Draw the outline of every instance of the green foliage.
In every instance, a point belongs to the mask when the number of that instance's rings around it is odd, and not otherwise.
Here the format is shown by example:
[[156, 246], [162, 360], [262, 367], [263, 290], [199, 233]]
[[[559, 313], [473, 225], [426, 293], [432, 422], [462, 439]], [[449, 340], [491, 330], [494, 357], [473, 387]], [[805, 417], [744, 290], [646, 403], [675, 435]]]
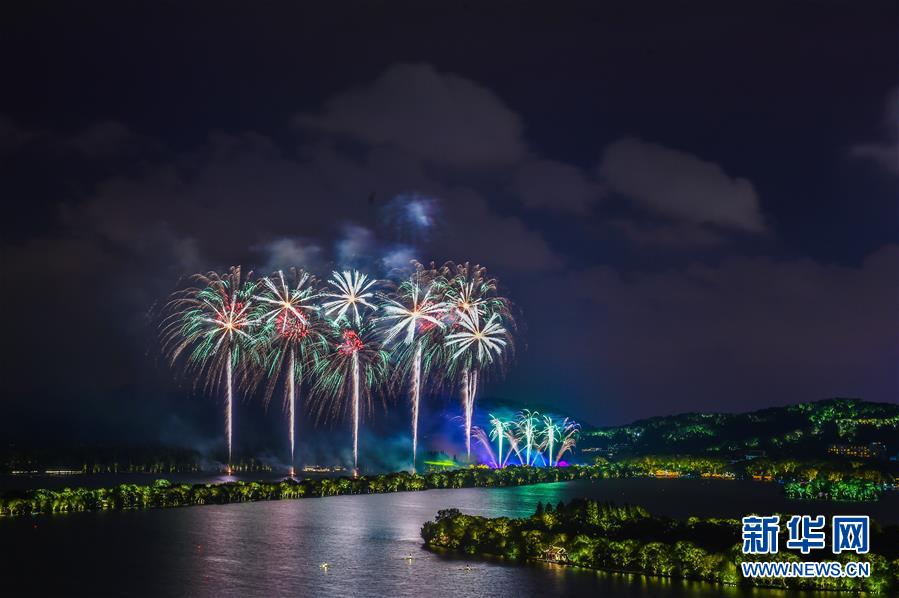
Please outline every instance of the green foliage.
[[884, 443], [891, 454], [899, 448], [899, 405], [840, 398], [765, 409], [744, 414], [690, 413], [645, 419], [626, 426], [610, 427], [584, 432], [590, 438], [581, 444], [618, 454], [638, 455], [661, 454], [737, 453], [754, 450], [781, 456], [803, 454], [808, 456], [825, 454], [830, 443]]
[[645, 477], [660, 476], [715, 477], [731, 479], [758, 479], [783, 482], [788, 497], [798, 499], [850, 500], [863, 501], [878, 500], [886, 489], [896, 484], [895, 466], [887, 462], [874, 463], [841, 459], [803, 459], [787, 458], [777, 459], [761, 458], [733, 462], [717, 457], [670, 455], [647, 455], [638, 457], [627, 457], [615, 460], [596, 458], [592, 477]]
[[[871, 545], [888, 552], [881, 554], [827, 556], [838, 561], [863, 560], [871, 563], [870, 578], [812, 579], [741, 578], [738, 568], [740, 561], [746, 558], [741, 552], [740, 525], [737, 520], [691, 518], [683, 522], [652, 516], [640, 506], [621, 506], [584, 499], [577, 499], [552, 509], [539, 504], [534, 516], [517, 519], [502, 518], [492, 519], [464, 514], [456, 509], [441, 511], [435, 520], [424, 524], [421, 533], [427, 547], [453, 550], [464, 554], [501, 556], [513, 561], [546, 560], [593, 569], [700, 580], [718, 583], [769, 586], [792, 589], [847, 590], [875, 593], [889, 593], [899, 590], [899, 560], [892, 560], [899, 556], [899, 528], [873, 526]], [[813, 554], [808, 557], [782, 550], [769, 558], [782, 561], [820, 558]], [[765, 558], [753, 555], [752, 561]]]
[[882, 487], [871, 480], [852, 479], [833, 481], [825, 479], [815, 479], [808, 482], [790, 482], [784, 485], [784, 490], [788, 498], [795, 499], [801, 499], [861, 501], [868, 501], [877, 500], [882, 494]]
[[65, 488], [61, 490], [40, 489], [23, 492], [9, 492], [0, 498], [0, 516], [15, 516], [71, 512], [160, 508], [207, 504], [220, 504], [352, 494], [368, 494], [446, 488], [514, 486], [588, 478], [595, 472], [589, 467], [542, 468], [511, 466], [503, 469], [476, 467], [429, 473], [424, 475], [400, 472], [370, 476], [330, 478], [306, 478], [300, 481], [288, 480], [277, 482], [236, 482], [217, 484], [184, 484], [174, 485], [165, 480], [158, 480], [151, 485], [122, 484], [112, 488]]

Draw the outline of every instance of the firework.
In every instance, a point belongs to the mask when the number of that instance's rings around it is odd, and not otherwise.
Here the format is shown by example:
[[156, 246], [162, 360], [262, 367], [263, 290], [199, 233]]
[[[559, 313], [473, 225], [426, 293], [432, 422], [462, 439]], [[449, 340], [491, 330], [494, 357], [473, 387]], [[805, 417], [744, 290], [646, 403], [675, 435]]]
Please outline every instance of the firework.
[[491, 464], [494, 468], [501, 468], [502, 466], [500, 461], [493, 452], [488, 433], [478, 426], [472, 426], [471, 433], [473, 438], [480, 443], [489, 456]]
[[486, 268], [468, 263], [456, 264], [449, 262], [443, 266], [443, 277], [449, 281], [446, 290], [446, 300], [456, 308], [458, 314], [477, 311], [482, 314], [488, 312], [506, 314], [506, 300], [496, 296], [497, 284], [496, 280], [488, 278], [486, 274]]
[[[373, 391], [381, 385], [386, 377], [389, 354], [382, 348], [377, 329], [370, 318], [364, 318], [364, 307], [373, 307], [370, 303], [359, 300], [360, 295], [354, 294], [357, 299], [351, 302], [345, 298], [342, 306], [331, 305], [332, 313], [337, 313], [336, 318], [329, 320], [331, 349], [327, 357], [319, 362], [315, 371], [317, 378], [314, 389], [319, 419], [328, 414], [337, 418], [349, 409], [352, 420], [354, 472], [358, 472], [358, 445], [359, 425], [363, 409], [371, 410]], [[360, 288], [369, 288], [374, 282], [366, 283], [367, 276], [356, 273], [343, 272], [330, 281], [335, 286], [339, 286], [340, 281], [356, 281]], [[348, 319], [349, 307], [353, 307], [353, 320]]]
[[463, 404], [466, 434], [466, 450], [469, 457], [471, 446], [470, 440], [472, 420], [480, 370], [484, 367], [493, 363], [495, 358], [500, 357], [508, 343], [508, 333], [502, 326], [499, 316], [495, 313], [491, 314], [486, 322], [482, 322], [482, 317], [477, 309], [458, 313], [458, 331], [446, 335], [445, 344], [451, 353], [450, 358], [451, 362], [460, 364]]
[[555, 458], [555, 463], [558, 464], [564, 454], [570, 451], [575, 447], [580, 429], [580, 425], [569, 418], [565, 418], [560, 425], [557, 425], [559, 443]]
[[561, 432], [561, 428], [553, 421], [552, 417], [548, 415], [544, 417], [544, 427], [542, 432], [543, 440], [543, 444], [547, 449], [547, 458], [549, 467], [553, 465], [553, 460], [554, 448], [557, 441], [560, 440]]
[[366, 307], [373, 310], [377, 307], [369, 301], [375, 296], [372, 288], [375, 284], [376, 280], [369, 280], [366, 275], [354, 270], [340, 272], [334, 271], [328, 283], [335, 288], [337, 292], [330, 292], [322, 293], [322, 297], [331, 299], [321, 304], [325, 314], [335, 320], [343, 319], [351, 309], [353, 316], [351, 323], [357, 326], [362, 325], [362, 314]]
[[202, 384], [207, 391], [217, 389], [223, 382], [225, 387], [225, 431], [229, 465], [232, 457], [232, 415], [235, 368], [243, 374], [249, 358], [256, 358], [257, 343], [252, 332], [258, 321], [253, 315], [252, 300], [255, 284], [243, 279], [240, 267], [233, 267], [225, 274], [212, 273], [193, 275], [190, 286], [173, 294], [166, 307], [167, 315], [163, 320], [161, 329], [163, 348], [174, 366], [182, 355], [187, 355], [186, 367], [195, 377], [195, 384]]
[[440, 319], [446, 311], [445, 305], [435, 297], [433, 278], [426, 277], [424, 269], [419, 264], [411, 279], [402, 284], [394, 295], [385, 297], [382, 309], [386, 315], [378, 319], [386, 328], [384, 340], [385, 347], [399, 338], [406, 351], [398, 351], [400, 371], [407, 371], [410, 379], [410, 398], [412, 409], [412, 469], [415, 470], [418, 435], [419, 406], [423, 383], [422, 368], [423, 356], [434, 346], [435, 335], [430, 332], [443, 329], [444, 324]]
[[446, 328], [444, 350], [440, 356], [445, 377], [450, 382], [459, 383], [465, 420], [466, 450], [470, 458], [472, 417], [481, 375], [490, 366], [502, 366], [512, 348], [509, 326], [514, 326], [507, 299], [497, 295], [497, 280], [487, 277], [485, 268], [468, 263], [458, 264], [448, 262], [442, 267], [440, 279], [443, 283], [444, 301], [448, 308], [445, 318]]
[[492, 415], [489, 414], [491, 431], [490, 432], [490, 438], [497, 441], [497, 447], [498, 451], [497, 464], [498, 467], [503, 467], [508, 459], [508, 455], [511, 455], [512, 451], [511, 448], [505, 459], [503, 457], [503, 441], [509, 435], [510, 422], [505, 422]]
[[263, 371], [267, 380], [264, 398], [268, 401], [283, 372], [285, 381], [285, 405], [288, 415], [291, 473], [295, 467], [295, 432], [298, 395], [301, 391], [307, 364], [315, 365], [324, 355], [327, 345], [317, 307], [312, 302], [316, 297], [315, 278], [302, 270], [290, 269], [287, 278], [282, 270], [271, 277], [265, 277], [260, 282], [257, 294], [253, 297], [257, 305], [257, 317], [261, 324], [259, 335], [267, 348], [264, 359], [266, 366]]
[[539, 450], [537, 443], [539, 425], [540, 421], [538, 411], [523, 410], [515, 424], [518, 430], [519, 436], [524, 444], [524, 459], [523, 464], [528, 465], [533, 465], [532, 454], [533, 448]]

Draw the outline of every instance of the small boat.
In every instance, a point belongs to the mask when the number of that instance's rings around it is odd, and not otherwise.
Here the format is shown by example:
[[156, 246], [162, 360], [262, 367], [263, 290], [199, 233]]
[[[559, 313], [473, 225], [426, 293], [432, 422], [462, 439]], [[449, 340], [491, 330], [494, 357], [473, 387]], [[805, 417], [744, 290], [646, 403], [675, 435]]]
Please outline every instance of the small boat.
[[330, 564], [326, 562], [325, 563], [321, 563], [320, 566], [321, 569], [326, 571], [330, 568]]

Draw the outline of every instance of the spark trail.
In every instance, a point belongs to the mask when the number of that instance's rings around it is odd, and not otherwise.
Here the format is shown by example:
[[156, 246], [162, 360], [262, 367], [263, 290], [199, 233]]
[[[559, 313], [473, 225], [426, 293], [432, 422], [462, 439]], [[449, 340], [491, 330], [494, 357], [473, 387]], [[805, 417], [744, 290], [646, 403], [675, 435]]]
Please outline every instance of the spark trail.
[[260, 344], [266, 347], [264, 362], [266, 366], [263, 377], [266, 382], [264, 398], [267, 403], [283, 374], [285, 381], [285, 406], [288, 416], [291, 474], [295, 473], [296, 449], [296, 420], [298, 395], [306, 376], [308, 364], [315, 364], [328, 349], [318, 308], [314, 301], [318, 295], [315, 286], [315, 278], [300, 269], [291, 268], [287, 277], [281, 269], [275, 275], [261, 279], [261, 292], [256, 295], [258, 319], [265, 324], [259, 332]]
[[244, 376], [249, 362], [258, 362], [258, 343], [252, 332], [259, 322], [251, 308], [255, 284], [243, 278], [240, 267], [232, 267], [225, 275], [212, 272], [191, 277], [191, 285], [174, 293], [166, 305], [160, 331], [163, 349], [173, 366], [178, 363], [183, 354], [187, 356], [185, 369], [194, 375], [194, 386], [201, 384], [207, 390], [216, 390], [223, 382], [225, 386], [225, 431], [229, 468], [233, 455], [233, 408], [235, 368]]
[[429, 352], [435, 343], [435, 337], [444, 327], [444, 323], [439, 319], [446, 311], [445, 305], [434, 297], [434, 272], [417, 264], [416, 271], [409, 280], [403, 282], [395, 294], [383, 298], [382, 309], [386, 314], [377, 320], [387, 327], [384, 337], [384, 345], [388, 346], [401, 337], [405, 350], [396, 351], [399, 371], [408, 371], [412, 417], [412, 469], [415, 470], [418, 439], [418, 422], [422, 389], [422, 364], [426, 346]]

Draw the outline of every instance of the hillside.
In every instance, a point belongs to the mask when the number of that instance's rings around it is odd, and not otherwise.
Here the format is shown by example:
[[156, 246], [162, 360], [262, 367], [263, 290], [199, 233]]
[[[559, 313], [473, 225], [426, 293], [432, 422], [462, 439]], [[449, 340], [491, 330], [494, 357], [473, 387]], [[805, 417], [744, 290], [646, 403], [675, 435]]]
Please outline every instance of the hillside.
[[709, 413], [689, 413], [644, 419], [625, 426], [606, 427], [584, 432], [579, 448], [586, 454], [595, 453], [607, 455], [684, 454], [711, 454], [726, 455], [764, 452], [768, 456], [837, 456], [838, 451], [871, 451], [870, 458], [885, 458], [899, 452], [899, 404], [874, 403], [856, 399], [837, 398], [770, 408], [739, 414]]

